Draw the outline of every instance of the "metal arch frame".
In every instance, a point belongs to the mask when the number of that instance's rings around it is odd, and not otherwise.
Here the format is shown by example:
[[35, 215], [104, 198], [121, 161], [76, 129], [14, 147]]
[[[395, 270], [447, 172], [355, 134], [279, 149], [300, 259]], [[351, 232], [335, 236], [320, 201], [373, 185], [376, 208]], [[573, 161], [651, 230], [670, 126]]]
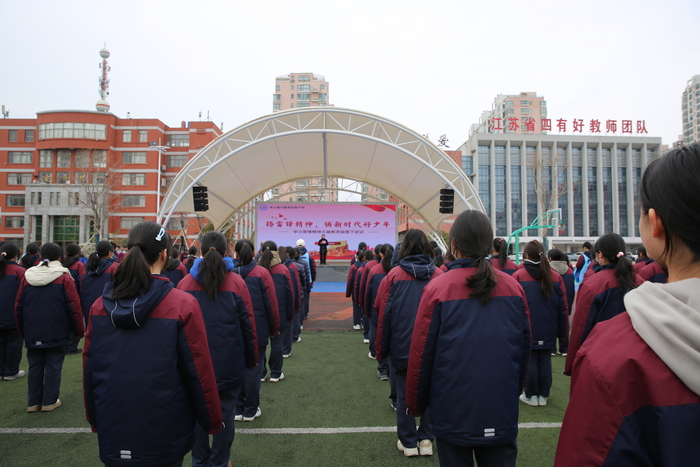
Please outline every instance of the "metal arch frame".
[[[328, 177], [348, 178], [343, 174], [327, 174], [328, 155], [326, 149], [326, 135], [331, 134], [350, 135], [389, 147], [429, 168], [448, 187], [452, 189], [465, 206], [484, 212], [483, 205], [473, 186], [453, 160], [431, 142], [414, 132], [390, 120], [363, 112], [331, 107], [314, 107], [285, 111], [259, 118], [228, 132], [210, 143], [186, 164], [173, 181], [159, 209], [158, 220], [162, 223], [167, 222], [194, 185], [220, 164], [239, 153], [267, 141], [294, 135], [319, 133], [323, 139], [323, 176], [328, 190]], [[240, 208], [260, 194], [280, 184], [276, 183], [265, 187], [235, 207], [210, 191], [212, 195], [231, 208], [228, 218], [236, 212], [240, 213]], [[413, 210], [408, 217], [417, 213], [421, 218], [420, 210], [435, 198], [427, 199], [421, 206], [415, 206], [398, 197]], [[352, 122], [353, 116], [369, 120], [353, 127]], [[301, 115], [316, 113], [308, 122], [302, 123]], [[358, 131], [372, 125], [371, 136]], [[328, 128], [328, 118], [332, 120], [340, 130]], [[296, 126], [284, 120], [296, 115]], [[341, 123], [335, 114], [346, 116], [348, 121]], [[251, 132], [252, 127], [262, 124], [256, 135]], [[407, 141], [398, 142], [407, 135], [411, 138]], [[434, 230], [438, 227], [425, 222]], [[408, 145], [416, 145], [412, 152]], [[319, 120], [323, 121], [320, 127], [313, 126], [319, 124]], [[383, 186], [377, 187], [388, 191]]]

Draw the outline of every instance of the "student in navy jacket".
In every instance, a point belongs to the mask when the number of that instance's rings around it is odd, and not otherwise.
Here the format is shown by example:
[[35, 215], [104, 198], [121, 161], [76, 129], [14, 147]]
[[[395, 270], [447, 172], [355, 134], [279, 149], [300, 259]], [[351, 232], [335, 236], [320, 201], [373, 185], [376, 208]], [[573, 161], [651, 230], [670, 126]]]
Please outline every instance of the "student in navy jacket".
[[15, 244], [9, 242], [3, 244], [0, 248], [0, 304], [4, 304], [0, 308], [0, 380], [10, 381], [25, 376], [25, 371], [19, 368], [22, 356], [22, 339], [18, 331], [15, 316], [14, 305], [18, 290], [26, 269], [18, 265], [16, 261], [20, 251]]
[[369, 320], [365, 312], [364, 293], [364, 285], [370, 269], [377, 264], [374, 251], [370, 250], [366, 250], [364, 254], [364, 266], [357, 270], [356, 277], [354, 284], [354, 290], [352, 294], [355, 299], [361, 311], [362, 315], [363, 343], [369, 344]]
[[96, 251], [90, 254], [86, 267], [86, 272], [82, 277], [80, 298], [86, 323], [92, 305], [98, 298], [102, 296], [105, 285], [112, 281], [113, 276], [119, 264], [114, 260], [114, 246], [108, 241], [100, 241], [96, 246]]
[[357, 299], [353, 294], [355, 293], [355, 282], [357, 278], [357, 273], [360, 268], [364, 267], [365, 262], [364, 259], [364, 252], [367, 250], [358, 250], [355, 256], [355, 260], [349, 270], [346, 283], [346, 298], [351, 298], [353, 313], [353, 330], [360, 330], [362, 326], [362, 310]]
[[643, 280], [655, 283], [668, 283], [668, 275], [667, 271], [663, 269], [661, 265], [657, 262], [651, 259], [646, 266], [638, 270], [637, 273]]
[[[300, 336], [305, 315], [309, 301], [309, 297], [315, 277], [310, 265], [302, 255], [302, 250], [298, 247], [294, 249], [294, 257], [301, 274], [301, 269], [304, 270], [302, 281], [302, 288], [303, 292], [302, 301], [302, 311], [297, 315], [295, 315], [292, 325], [292, 343], [298, 342]], [[306, 256], [308, 259], [308, 254]]]
[[256, 322], [249, 293], [244, 281], [239, 275], [232, 272], [234, 267], [233, 260], [227, 254], [227, 241], [219, 231], [212, 231], [204, 235], [201, 242], [203, 257], [196, 260], [188, 275], [179, 282], [177, 289], [185, 291], [194, 296], [199, 304], [204, 318], [208, 342], [216, 379], [224, 427], [219, 433], [214, 435], [210, 446], [208, 433], [199, 424], [195, 429], [195, 443], [192, 450], [193, 466], [227, 466], [231, 456], [231, 447], [235, 434], [234, 418], [239, 392], [245, 380], [246, 368], [252, 370], [257, 367], [258, 343], [256, 335]]
[[397, 394], [396, 410], [397, 418], [398, 449], [408, 457], [420, 455], [432, 455], [432, 435], [429, 413], [423, 413], [417, 430], [415, 417], [406, 412], [406, 372], [415, 318], [423, 289], [433, 280], [444, 273], [435, 267], [432, 260], [432, 250], [424, 233], [416, 229], [408, 229], [400, 250], [398, 267], [392, 269], [382, 281], [377, 294], [376, 303], [378, 318], [376, 349], [377, 359], [384, 360], [390, 356], [389, 364], [392, 368], [392, 375], [395, 379]]
[[27, 412], [49, 412], [62, 405], [59, 396], [62, 367], [71, 333], [78, 338], [83, 338], [84, 328], [79, 297], [69, 270], [62, 266], [63, 249], [58, 245], [48, 242], [41, 246], [41, 263], [27, 270], [20, 284], [16, 299], [15, 310], [18, 329], [24, 339], [29, 363], [28, 388], [28, 405]]
[[637, 254], [638, 256], [633, 265], [634, 269], [637, 274], [645, 267], [654, 260], [648, 257], [646, 249], [644, 245], [640, 245], [637, 249]]
[[555, 461], [555, 467], [604, 466], [660, 466], [673, 467], [697, 465], [700, 454], [700, 373], [697, 368], [700, 351], [700, 239], [700, 145], [693, 144], [674, 149], [649, 164], [641, 178], [638, 198], [641, 211], [638, 229], [651, 257], [668, 270], [670, 282], [663, 284], [646, 282], [624, 296], [626, 312], [597, 325], [579, 351], [574, 366], [570, 400], [563, 421]]
[[601, 267], [596, 273], [589, 277], [581, 284], [576, 297], [576, 308], [573, 319], [569, 345], [569, 350], [566, 360], [564, 374], [571, 376], [577, 351], [584, 342], [596, 324], [609, 319], [625, 311], [623, 300], [624, 295], [644, 282], [634, 271], [632, 263], [625, 257], [625, 242], [619, 234], [613, 233], [606, 233], [597, 240], [593, 249], [595, 253], [595, 260]]
[[[81, 250], [77, 244], [73, 243], [69, 243], [65, 248], [65, 253], [63, 261], [63, 266], [69, 270], [74, 282], [78, 294], [80, 297], [82, 277], [86, 272], [85, 267], [80, 260]], [[67, 347], [67, 354], [75, 354], [82, 353], [82, 349], [78, 347], [79, 340], [76, 336], [71, 336], [71, 339]]]
[[170, 259], [168, 263], [164, 269], [163, 268], [162, 274], [170, 280], [176, 288], [179, 283], [188, 273], [187, 269], [181, 262], [178, 258], [179, 254], [178, 248], [173, 246]]
[[[573, 269], [569, 262], [568, 256], [560, 250], [556, 249], [550, 249], [547, 254], [550, 265], [554, 270], [560, 274], [565, 285], [568, 311], [570, 317], [572, 313], [575, 296], [575, 283]], [[568, 353], [568, 347], [569, 339], [568, 332], [564, 339], [558, 339], [559, 343], [559, 352], [562, 356], [566, 357]]]
[[20, 261], [20, 265], [26, 269], [38, 265], [40, 261], [40, 251], [39, 246], [36, 242], [32, 242], [27, 245], [25, 249], [25, 255], [21, 257]]
[[[303, 272], [301, 267], [294, 261], [295, 251], [293, 247], [287, 246], [288, 247], [280, 246], [278, 249], [279, 256], [283, 263], [289, 270], [292, 283], [292, 288], [294, 304], [294, 316], [291, 323], [281, 323], [281, 331], [283, 342], [283, 358], [287, 358], [291, 355], [292, 345], [292, 328], [299, 318], [297, 315], [302, 312], [303, 301], [302, 276]], [[299, 333], [301, 330], [301, 326], [299, 326]]]
[[[392, 267], [391, 263], [394, 250], [392, 244], [383, 244], [380, 253], [380, 262], [373, 267], [368, 274], [365, 299], [365, 313], [369, 318], [370, 329], [369, 338], [369, 357], [376, 359], [376, 343], [378, 314], [375, 306], [375, 302], [381, 282], [386, 276]], [[390, 380], [388, 358], [378, 361], [377, 370], [377, 377], [384, 381]], [[395, 402], [395, 397], [391, 399]]]
[[192, 247], [189, 247], [187, 257], [185, 258], [183, 263], [188, 273], [193, 265], [195, 261], [198, 257], [197, 256], [199, 252], [198, 248], [194, 246], [190, 246]]
[[83, 358], [83, 383], [87, 420], [98, 435], [100, 458], [107, 466], [160, 466], [181, 465], [183, 457], [192, 449], [195, 437], [195, 424], [199, 423], [205, 431], [215, 435], [222, 427], [222, 414], [204, 320], [197, 300], [191, 295], [175, 288], [171, 282], [160, 274], [169, 257], [171, 241], [166, 230], [154, 222], [142, 222], [131, 229], [128, 235], [128, 253], [116, 270], [113, 281], [107, 284], [104, 295], [91, 306]]
[[[277, 335], [279, 327], [279, 311], [274, 283], [270, 272], [256, 263], [253, 259], [253, 245], [250, 240], [242, 239], [237, 242], [235, 246], [236, 257], [232, 271], [242, 277], [249, 291], [255, 321], [258, 325], [258, 349], [259, 359], [256, 367], [246, 371], [246, 376], [236, 404], [236, 413], [235, 417], [237, 421], [252, 421], [263, 414], [259, 406], [260, 384], [266, 373], [266, 349], [268, 338]], [[270, 362], [271, 372], [270, 379], [279, 381], [281, 373], [281, 363], [278, 371]]]
[[521, 401], [532, 406], [545, 406], [550, 393], [552, 381], [551, 353], [556, 349], [556, 339], [565, 337], [568, 330], [568, 311], [565, 286], [562, 277], [552, 269], [545, 255], [543, 245], [537, 239], [526, 243], [523, 253], [524, 267], [516, 271], [512, 277], [519, 282], [525, 291], [530, 312], [532, 344], [529, 368], [524, 393], [519, 396]]
[[490, 220], [480, 211], [464, 211], [455, 220], [450, 232], [449, 247], [453, 258], [449, 271], [433, 281], [424, 289], [414, 327], [407, 372], [407, 401], [410, 413], [417, 416], [429, 407], [433, 432], [437, 440], [441, 465], [473, 465], [475, 456], [478, 465], [515, 466], [517, 453], [518, 399], [524, 384], [530, 352], [530, 328], [526, 296], [520, 284], [510, 276], [494, 269], [488, 260], [493, 234]]
[[513, 275], [518, 268], [516, 264], [512, 260], [508, 259], [508, 252], [506, 240], [498, 237], [493, 239], [493, 252], [491, 258], [491, 262], [494, 268], [510, 275]]

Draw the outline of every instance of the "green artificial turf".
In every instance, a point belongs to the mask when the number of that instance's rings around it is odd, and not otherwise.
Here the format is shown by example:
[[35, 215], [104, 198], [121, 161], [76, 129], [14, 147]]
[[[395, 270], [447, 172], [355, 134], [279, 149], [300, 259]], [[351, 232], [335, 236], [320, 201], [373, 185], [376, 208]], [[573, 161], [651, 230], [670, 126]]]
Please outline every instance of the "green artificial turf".
[[[236, 430], [282, 428], [395, 427], [395, 414], [389, 405], [389, 383], [380, 381], [376, 376], [376, 361], [367, 358], [368, 346], [362, 343], [362, 334], [358, 331], [304, 331], [301, 342], [294, 345], [291, 357], [284, 360], [285, 379], [278, 383], [263, 382], [261, 393], [262, 416], [253, 422], [236, 422]], [[232, 451], [233, 466], [403, 466], [407, 464], [438, 465], [437, 453], [432, 458], [406, 459], [396, 448], [396, 432], [326, 434], [257, 434], [237, 432]], [[61, 396], [62, 406], [51, 413], [26, 414], [27, 378], [8, 382], [0, 381], [0, 428], [89, 428], [84, 416], [81, 381], [81, 356], [68, 355], [64, 364]], [[100, 465], [96, 435], [91, 433], [12, 434], [0, 434], [0, 466], [15, 467], [49, 465], [53, 467]], [[531, 407], [520, 403], [520, 422], [560, 423], [568, 400], [569, 379], [561, 375], [565, 358], [553, 357], [554, 383], [547, 407]], [[550, 466], [553, 462], [559, 428], [529, 428], [520, 430], [518, 466]], [[25, 357], [20, 368], [28, 370]], [[189, 454], [184, 465], [190, 465]]]

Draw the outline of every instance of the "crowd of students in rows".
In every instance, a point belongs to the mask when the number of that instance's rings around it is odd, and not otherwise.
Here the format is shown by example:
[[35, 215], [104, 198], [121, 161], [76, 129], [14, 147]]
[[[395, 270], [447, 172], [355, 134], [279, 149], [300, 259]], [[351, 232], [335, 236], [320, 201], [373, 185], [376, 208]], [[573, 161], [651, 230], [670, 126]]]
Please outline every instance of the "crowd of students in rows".
[[641, 246], [636, 264], [625, 256], [626, 245], [620, 234], [608, 233], [587, 245], [574, 268], [565, 254], [556, 249], [546, 252], [539, 240], [526, 243], [521, 268], [505, 257], [505, 241], [493, 238], [490, 220], [478, 211], [466, 211], [458, 215], [450, 231], [445, 265], [420, 231], [408, 230], [402, 244], [377, 246], [373, 252], [360, 250], [349, 272], [346, 295], [352, 298], [355, 328], [364, 327], [372, 358], [377, 358], [379, 378], [388, 370], [397, 417], [398, 449], [407, 456], [432, 455], [435, 439], [442, 465], [515, 466], [517, 452], [518, 400], [535, 407], [547, 405], [552, 379], [552, 359], [559, 338], [559, 351], [566, 359], [564, 374], [571, 376], [571, 397], [563, 422], [555, 462], [556, 466], [601, 465], [691, 465], [697, 460], [700, 411], [700, 245], [700, 144], [675, 149], [648, 165], [639, 186]]
[[201, 258], [194, 248], [182, 263], [166, 231], [156, 223], [144, 222], [131, 229], [128, 236], [128, 252], [118, 262], [113, 243], [101, 241], [83, 266], [78, 245], [68, 245], [65, 252], [57, 243], [30, 244], [20, 260], [18, 248], [10, 242], [0, 246], [0, 300], [7, 305], [0, 307], [0, 376], [8, 382], [26, 375], [19, 367], [24, 340], [29, 364], [27, 413], [50, 412], [62, 405], [59, 396], [62, 367], [67, 350], [85, 336], [83, 355], [83, 385], [87, 420], [98, 435], [101, 460], [107, 465], [181, 465], [184, 455], [191, 450], [194, 466], [229, 466], [236, 421], [252, 421], [261, 416], [260, 401], [261, 383], [267, 379], [273, 383], [284, 379], [283, 360], [291, 355], [293, 342], [299, 342], [304, 316], [308, 313], [309, 297], [315, 276], [315, 265], [301, 238], [295, 247], [278, 246], [272, 241], [263, 242], [257, 255], [250, 240], [239, 240], [231, 252], [223, 234], [209, 231], [201, 240]]

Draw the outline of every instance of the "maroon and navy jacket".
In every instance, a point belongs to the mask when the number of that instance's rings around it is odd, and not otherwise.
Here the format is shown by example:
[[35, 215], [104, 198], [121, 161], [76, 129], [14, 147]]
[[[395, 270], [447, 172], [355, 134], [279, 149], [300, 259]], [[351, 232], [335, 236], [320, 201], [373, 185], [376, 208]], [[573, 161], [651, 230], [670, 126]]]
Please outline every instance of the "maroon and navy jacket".
[[451, 262], [449, 271], [429, 283], [423, 291], [412, 336], [407, 374], [406, 401], [411, 415], [419, 416], [429, 407], [433, 433], [437, 439], [462, 446], [501, 445], [516, 440], [518, 429], [518, 397], [524, 385], [530, 354], [530, 327], [527, 300], [522, 287], [514, 278], [500, 271], [495, 271], [497, 283], [487, 304], [469, 297], [473, 290], [466, 282], [477, 270], [473, 259], [463, 258]]
[[655, 283], [668, 283], [668, 273], [660, 266], [658, 262], [651, 260], [646, 266], [640, 269], [637, 273], [643, 280]]
[[570, 399], [563, 421], [556, 453], [555, 467], [603, 466], [616, 467], [657, 466], [681, 466], [696, 465], [700, 456], [700, 397], [681, 381], [639, 335], [632, 324], [629, 314], [625, 312], [596, 326], [576, 356], [572, 374]]
[[90, 309], [92, 305], [103, 293], [104, 288], [106, 284], [111, 282], [119, 264], [115, 260], [104, 258], [100, 258], [98, 267], [94, 270], [86, 269], [86, 273], [82, 277], [80, 297], [83, 309], [82, 309], [85, 320], [87, 321]]
[[17, 329], [17, 324], [14, 306], [20, 284], [24, 276], [26, 269], [20, 266], [14, 261], [7, 261], [4, 275], [0, 280], [0, 329], [5, 330], [12, 330]]
[[222, 428], [222, 415], [214, 370], [210, 355], [206, 326], [196, 297], [175, 288], [168, 278], [152, 274], [150, 288], [132, 298], [112, 300], [112, 282], [107, 284], [104, 295], [97, 300], [91, 308], [83, 355], [83, 381], [86, 415], [93, 432], [97, 432], [101, 461], [110, 466], [146, 466], [173, 463], [181, 459], [193, 447], [195, 423], [199, 423], [205, 431], [214, 434]]
[[[623, 297], [620, 293], [619, 285], [615, 277], [615, 264], [609, 264], [601, 267], [598, 272], [587, 278], [582, 282], [577, 294], [575, 311], [572, 324], [568, 353], [563, 374], [571, 376], [577, 351], [581, 346], [597, 323], [607, 320], [625, 311]], [[644, 281], [635, 273], [636, 285], [641, 285]]]
[[[290, 272], [286, 266], [280, 262], [270, 268], [270, 272], [273, 280], [277, 301], [279, 313], [279, 319], [277, 325], [277, 332], [270, 335], [275, 336], [279, 331], [279, 321], [286, 319], [288, 323], [294, 319], [295, 311], [295, 307], [293, 291], [293, 285]], [[273, 257], [279, 260], [279, 257], [273, 252]]]
[[358, 270], [364, 266], [365, 262], [362, 260], [356, 260], [350, 268], [348, 275], [346, 286], [346, 297], [351, 298], [353, 303], [356, 303], [356, 297], [354, 296], [355, 288], [355, 283], [357, 275]]
[[505, 265], [502, 268], [500, 265], [500, 260], [499, 262], [500, 255], [492, 255], [491, 260], [492, 266], [496, 269], [508, 274], [509, 275], [513, 275], [516, 271], [520, 269], [512, 260], [506, 259]]
[[258, 339], [258, 346], [266, 346], [270, 337], [276, 336], [279, 331], [281, 319], [287, 319], [280, 314], [275, 286], [272, 276], [268, 270], [260, 266], [254, 261], [242, 266], [239, 259], [235, 259], [232, 271], [240, 275], [244, 280], [249, 292], [254, 313]]
[[68, 268], [73, 279], [75, 284], [78, 295], [80, 296], [81, 292], [82, 279], [86, 272], [85, 266], [83, 264], [79, 259], [72, 264]]
[[161, 274], [166, 277], [177, 287], [179, 283], [188, 273], [187, 268], [179, 260], [172, 259], [171, 258], [167, 269], [163, 269]]
[[386, 276], [388, 273], [384, 270], [384, 266], [380, 263], [370, 269], [368, 275], [367, 285], [365, 293], [365, 306], [364, 310], [365, 314], [375, 326], [377, 325], [378, 315], [375, 305], [375, 301], [378, 293], [381, 282]]
[[[38, 265], [40, 263], [41, 259], [39, 254], [34, 254], [32, 255], [26, 255], [21, 258], [19, 264], [26, 269], [28, 269], [31, 267]], [[27, 264], [28, 266], [24, 265]]]
[[381, 282], [377, 295], [375, 305], [378, 311], [378, 319], [376, 339], [376, 355], [378, 360], [384, 360], [390, 355], [392, 367], [397, 371], [403, 371], [407, 368], [414, 322], [423, 290], [431, 280], [444, 274], [440, 269], [435, 267], [432, 259], [423, 254], [407, 256], [399, 260], [398, 266], [393, 268]]
[[[217, 300], [211, 299], [200, 281], [199, 269], [202, 259], [197, 259], [190, 272], [178, 285], [177, 289], [187, 292], [196, 298], [202, 311], [207, 332], [210, 353], [219, 390], [225, 390], [241, 386], [245, 379], [245, 368], [254, 368], [258, 361], [258, 339], [256, 331], [257, 324], [251, 299], [247, 286], [241, 276], [232, 272], [233, 262], [230, 257], [223, 257], [226, 273], [225, 278], [217, 290]], [[265, 331], [270, 328], [264, 326]]]
[[365, 315], [369, 317], [371, 313], [366, 309], [372, 306], [366, 302], [366, 291], [370, 273], [372, 268], [379, 263], [379, 259], [374, 259], [365, 263], [364, 270], [361, 276], [361, 281], [359, 285], [359, 304], [365, 311]]
[[638, 258], [633, 266], [636, 273], [639, 274], [642, 269], [652, 262], [654, 262], [654, 260], [650, 258]]
[[296, 262], [291, 258], [287, 257], [283, 263], [288, 269], [290, 273], [290, 277], [292, 282], [292, 289], [294, 304], [294, 312], [301, 310], [302, 305], [303, 301], [303, 291], [301, 285], [301, 280], [298, 266]]
[[81, 306], [74, 282], [68, 270], [57, 261], [52, 261], [45, 265], [40, 265], [27, 269], [22, 279], [16, 296], [15, 309], [17, 328], [23, 338], [27, 349], [64, 347], [68, 345], [72, 333], [75, 337], [82, 338], [84, 334], [84, 324], [81, 312]]
[[526, 263], [524, 267], [515, 272], [512, 277], [519, 282], [525, 292], [530, 313], [532, 350], [556, 349], [556, 338], [565, 338], [568, 334], [568, 310], [565, 286], [561, 275], [551, 268], [553, 291], [548, 299], [541, 290], [541, 279], [540, 266]]
[[362, 285], [366, 279], [366, 275], [369, 271], [368, 266], [371, 261], [364, 261], [364, 265], [357, 270], [355, 278], [353, 284], [353, 288], [352, 295], [354, 304], [361, 308], [363, 308], [364, 295], [362, 295]]

